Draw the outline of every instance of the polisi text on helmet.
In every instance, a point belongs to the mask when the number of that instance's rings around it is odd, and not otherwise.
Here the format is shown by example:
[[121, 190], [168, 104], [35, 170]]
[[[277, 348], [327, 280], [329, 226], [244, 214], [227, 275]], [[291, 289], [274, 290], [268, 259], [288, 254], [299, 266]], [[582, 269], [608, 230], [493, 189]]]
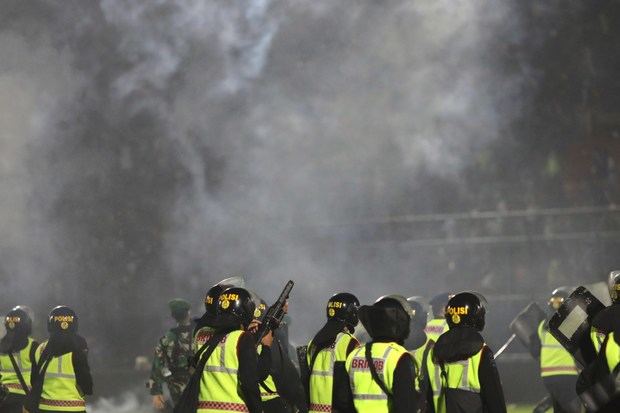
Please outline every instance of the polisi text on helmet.
[[220, 295], [219, 300], [220, 301], [234, 301], [239, 299], [239, 294], [229, 293], [228, 294], [224, 294]]
[[68, 322], [70, 323], [74, 321], [74, 316], [69, 315], [65, 315], [63, 316], [54, 316], [53, 319], [54, 322]]
[[332, 301], [328, 303], [328, 308], [341, 308], [345, 307], [345, 303], [336, 301]]
[[457, 307], [452, 307], [448, 306], [446, 310], [447, 313], [451, 315], [467, 315], [469, 311], [469, 308], [465, 306]]

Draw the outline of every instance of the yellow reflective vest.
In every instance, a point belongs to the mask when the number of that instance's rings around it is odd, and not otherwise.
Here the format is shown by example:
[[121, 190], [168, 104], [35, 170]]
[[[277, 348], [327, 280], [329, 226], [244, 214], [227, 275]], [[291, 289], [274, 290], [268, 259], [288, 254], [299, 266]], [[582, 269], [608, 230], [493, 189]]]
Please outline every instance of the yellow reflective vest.
[[448, 330], [448, 326], [447, 322], [445, 318], [437, 318], [430, 320], [424, 330], [427, 337], [427, 341], [425, 347], [428, 343], [430, 341], [436, 342], [439, 337]]
[[427, 364], [429, 379], [433, 393], [433, 402], [436, 413], [446, 413], [446, 406], [445, 395], [448, 390], [453, 389], [460, 390], [479, 395], [481, 388], [479, 377], [479, 369], [484, 345], [479, 352], [465, 360], [448, 363], [444, 363], [442, 372], [442, 367], [434, 362], [433, 351], [432, 349], [427, 360]]
[[[375, 381], [372, 376], [365, 355], [365, 347], [363, 346], [351, 352], [346, 361], [345, 366], [348, 374], [353, 397], [354, 406], [357, 412], [389, 413], [391, 407], [389, 398]], [[373, 343], [371, 347], [371, 356], [378, 375], [381, 379], [391, 394], [393, 387], [394, 370], [402, 356], [411, 357], [405, 348], [395, 343]]]
[[[39, 406], [39, 410], [48, 410], [74, 412], [78, 412], [85, 411], [85, 402], [83, 396], [77, 386], [76, 378], [72, 358], [71, 352], [50, 359], [44, 378]], [[38, 365], [40, 361], [42, 353], [48, 343], [44, 341], [37, 349], [35, 353], [35, 360]]]
[[[333, 345], [319, 351], [310, 372], [309, 385], [309, 412], [332, 412], [332, 401], [334, 366], [335, 362], [345, 362], [348, 356], [347, 351], [352, 341], [355, 343], [355, 347], [359, 347], [359, 343], [355, 337], [350, 333], [342, 332], [337, 335]], [[309, 367], [314, 356], [312, 341], [308, 345], [307, 363]]]
[[611, 332], [608, 336], [607, 341], [605, 345], [604, 352], [605, 350], [605, 356], [610, 373], [613, 372], [620, 362], [620, 347], [617, 343], [614, 336], [614, 332]]
[[538, 333], [541, 344], [540, 365], [541, 377], [546, 377], [560, 375], [577, 375], [578, 371], [573, 358], [569, 352], [561, 345], [545, 327], [545, 320], [539, 324]]
[[244, 332], [239, 329], [228, 334], [220, 341], [207, 361], [202, 375], [199, 394], [197, 413], [247, 412], [248, 408], [241, 396], [238, 378], [239, 361], [237, 351], [238, 343], [241, 336]]
[[[15, 394], [25, 395], [25, 391], [22, 386], [16, 373], [8, 353], [6, 354], [0, 353], [0, 374], [1, 376], [0, 383], [8, 388], [9, 392]], [[37, 345], [32, 338], [28, 338], [28, 344], [18, 353], [13, 353], [16, 364], [22, 375], [26, 385], [30, 386], [31, 368], [32, 363], [34, 360], [30, 356], [34, 356], [32, 347]]]

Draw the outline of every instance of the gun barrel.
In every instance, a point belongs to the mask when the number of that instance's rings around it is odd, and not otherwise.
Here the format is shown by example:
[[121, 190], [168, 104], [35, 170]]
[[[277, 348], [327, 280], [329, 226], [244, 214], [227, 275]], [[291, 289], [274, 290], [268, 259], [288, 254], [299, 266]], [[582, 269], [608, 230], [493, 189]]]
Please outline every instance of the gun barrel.
[[266, 314], [262, 324], [257, 333], [257, 345], [259, 344], [265, 335], [267, 335], [268, 331], [278, 326], [284, 315], [283, 309], [294, 285], [294, 281], [289, 280], [276, 301], [269, 309]]

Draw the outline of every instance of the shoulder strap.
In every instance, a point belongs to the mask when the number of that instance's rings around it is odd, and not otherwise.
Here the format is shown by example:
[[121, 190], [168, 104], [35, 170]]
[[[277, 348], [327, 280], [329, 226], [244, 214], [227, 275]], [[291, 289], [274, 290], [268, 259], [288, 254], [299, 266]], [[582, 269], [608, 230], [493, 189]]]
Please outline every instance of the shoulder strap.
[[368, 367], [370, 371], [371, 375], [373, 379], [376, 383], [387, 396], [391, 402], [393, 395], [388, 391], [387, 387], [383, 381], [378, 374], [371, 355], [372, 343], [367, 343], [365, 346], [365, 358], [368, 364]]
[[8, 355], [10, 359], [12, 365], [19, 381], [22, 388], [27, 396], [28, 395], [30, 390], [25, 381], [22, 373], [17, 364], [13, 353], [9, 351]]
[[29, 413], [37, 413], [41, 411], [38, 408], [41, 396], [44, 379], [49, 365], [52, 359], [52, 356], [48, 354], [43, 354], [42, 351], [41, 358], [38, 363], [34, 365], [35, 369], [36, 375], [31, 378], [32, 384], [32, 388], [25, 401], [24, 406]]
[[224, 336], [223, 334], [214, 334], [209, 340], [202, 345], [196, 354], [196, 358], [198, 361], [197, 366], [197, 370], [202, 371], [208, 360], [210, 356]]
[[204, 344], [200, 348], [196, 354], [196, 359], [198, 360], [196, 368], [192, 374], [179, 399], [173, 409], [173, 413], [194, 413], [196, 412], [202, 376], [206, 363], [219, 343], [226, 334], [213, 334], [209, 340]]
[[29, 358], [32, 366], [36, 364], [36, 351], [38, 347], [41, 344], [36, 341], [33, 340], [31, 346], [30, 345]]
[[448, 377], [447, 373], [445, 369], [445, 365], [443, 361], [439, 361], [438, 363], [440, 367], [442, 380], [441, 383], [437, 383], [440, 385], [438, 401], [438, 405], [440, 406], [445, 405], [446, 399], [446, 395], [448, 384]]

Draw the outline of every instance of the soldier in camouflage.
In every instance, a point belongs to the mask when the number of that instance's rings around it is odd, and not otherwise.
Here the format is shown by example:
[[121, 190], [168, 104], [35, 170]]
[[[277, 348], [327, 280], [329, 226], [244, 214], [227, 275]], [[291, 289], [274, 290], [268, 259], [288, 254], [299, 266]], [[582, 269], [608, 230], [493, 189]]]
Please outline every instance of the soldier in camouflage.
[[175, 299], [168, 302], [172, 317], [177, 321], [177, 326], [169, 330], [159, 341], [156, 347], [150, 377], [150, 392], [153, 397], [153, 407], [157, 410], [163, 410], [170, 407], [163, 394], [163, 384], [166, 383], [172, 399], [173, 405], [177, 403], [191, 375], [190, 364], [192, 356], [192, 337], [193, 327], [190, 316], [190, 305], [187, 301], [180, 299]]

